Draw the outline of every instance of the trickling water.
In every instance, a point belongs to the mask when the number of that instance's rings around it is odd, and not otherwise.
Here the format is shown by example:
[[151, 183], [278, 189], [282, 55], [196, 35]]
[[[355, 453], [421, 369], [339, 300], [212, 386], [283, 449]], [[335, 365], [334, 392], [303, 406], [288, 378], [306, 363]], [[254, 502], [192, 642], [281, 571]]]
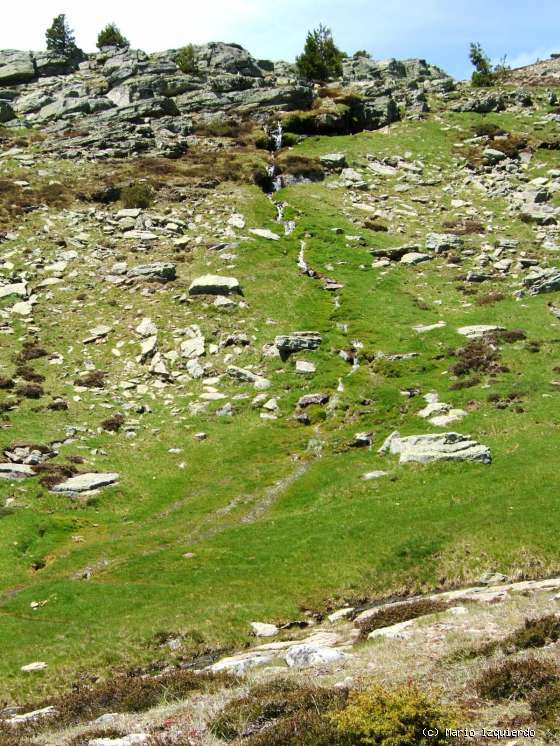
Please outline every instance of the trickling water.
[[280, 122], [278, 122], [276, 128], [269, 130], [269, 134], [272, 139], [275, 151], [279, 150], [282, 146], [283, 132], [282, 126]]

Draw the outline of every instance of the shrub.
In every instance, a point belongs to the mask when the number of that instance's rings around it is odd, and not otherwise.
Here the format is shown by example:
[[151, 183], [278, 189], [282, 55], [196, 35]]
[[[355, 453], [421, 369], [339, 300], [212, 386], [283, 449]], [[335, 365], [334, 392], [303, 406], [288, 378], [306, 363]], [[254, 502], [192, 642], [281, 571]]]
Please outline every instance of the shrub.
[[382, 628], [430, 614], [444, 611], [448, 608], [447, 604], [439, 600], [419, 599], [419, 600], [395, 604], [382, 608], [374, 615], [358, 623], [361, 639], [367, 638], [368, 634], [374, 630]]
[[19, 366], [16, 370], [15, 374], [20, 378], [28, 382], [39, 383], [43, 383], [45, 380], [45, 376], [37, 373], [27, 366]]
[[176, 670], [156, 677], [141, 676], [136, 671], [126, 675], [116, 675], [105, 681], [94, 683], [77, 683], [72, 691], [48, 703], [54, 706], [58, 714], [49, 720], [49, 724], [69, 725], [93, 719], [106, 712], [142, 712], [155, 706], [164, 700], [168, 702], [181, 699], [194, 691], [212, 691], [235, 684], [237, 680], [227, 674], [200, 673], [183, 670]]
[[[341, 731], [351, 737], [354, 745], [389, 746], [440, 746], [453, 743], [445, 734], [445, 729], [453, 726], [454, 714], [451, 709], [442, 705], [414, 685], [406, 685], [393, 689], [387, 689], [377, 684], [363, 691], [351, 693], [346, 708], [330, 715]], [[424, 732], [429, 727], [431, 734], [437, 728], [436, 735], [427, 736]]]
[[104, 388], [106, 373], [99, 370], [95, 370], [89, 372], [75, 380], [74, 385], [90, 388]]
[[74, 33], [70, 28], [66, 20], [65, 14], [60, 14], [54, 18], [51, 26], [46, 32], [46, 36], [47, 50], [51, 51], [64, 56], [70, 59], [82, 59], [84, 55], [82, 51], [76, 46]]
[[500, 140], [495, 140], [492, 145], [492, 147], [504, 153], [509, 158], [518, 158], [519, 152], [526, 148], [528, 143], [527, 139], [516, 135], [509, 135], [505, 138]]
[[483, 122], [473, 127], [473, 134], [478, 137], [483, 137], [485, 136], [493, 139], [498, 136], [502, 136], [508, 134], [504, 129], [492, 122]]
[[116, 414], [104, 420], [101, 424], [103, 429], [109, 432], [118, 432], [124, 423], [126, 418], [120, 414]]
[[497, 302], [502, 300], [506, 297], [503, 293], [494, 291], [485, 295], [479, 296], [476, 300], [477, 305], [492, 305]]
[[[335, 707], [345, 701], [346, 695], [344, 691], [308, 686], [301, 686], [294, 682], [283, 679], [274, 679], [266, 683], [254, 686], [247, 695], [230, 701], [211, 723], [210, 728], [214, 735], [228, 741], [244, 735], [248, 735], [264, 728], [268, 739], [271, 732], [269, 726], [272, 722], [282, 719], [286, 721], [279, 727], [280, 731], [297, 727], [293, 720], [291, 724], [287, 721], [291, 718], [299, 719], [303, 713], [319, 713]], [[284, 741], [264, 740], [262, 744], [284, 743]], [[261, 741], [244, 741], [255, 745]], [[297, 743], [286, 739], [285, 743]]]
[[54, 411], [68, 411], [69, 407], [68, 403], [64, 400], [60, 399], [56, 399], [47, 405], [47, 409]]
[[54, 463], [43, 463], [35, 466], [34, 469], [37, 474], [41, 475], [39, 481], [41, 485], [48, 489], [50, 489], [58, 484], [75, 475], [77, 471], [73, 466], [69, 465]]
[[343, 53], [336, 47], [330, 29], [321, 25], [316, 29], [308, 32], [303, 53], [296, 58], [296, 65], [300, 74], [307, 80], [318, 81], [325, 81], [333, 77], [338, 77], [342, 75], [342, 65]]
[[154, 198], [154, 190], [147, 182], [139, 182], [127, 186], [122, 189], [120, 195], [123, 206], [128, 209], [133, 208], [147, 208], [152, 205]]
[[129, 42], [123, 35], [115, 23], [109, 23], [100, 32], [97, 38], [97, 46], [99, 49], [110, 46], [114, 47], [123, 48], [129, 46]]
[[47, 351], [42, 348], [33, 342], [25, 342], [21, 351], [18, 355], [16, 359], [18, 362], [22, 363], [26, 362], [30, 360], [38, 359], [47, 355]]
[[312, 710], [302, 710], [290, 717], [281, 719], [256, 734], [243, 739], [243, 746], [355, 746], [355, 742], [345, 733], [339, 730], [334, 722], [328, 719], [326, 715]]
[[182, 72], [189, 75], [196, 75], [198, 72], [198, 68], [195, 49], [193, 45], [191, 43], [179, 50], [176, 59], [176, 63]]
[[452, 391], [456, 390], [460, 390], [473, 387], [479, 385], [481, 382], [481, 378], [478, 376], [472, 376], [472, 377], [451, 383], [448, 389]]
[[499, 353], [495, 346], [489, 344], [487, 340], [481, 339], [476, 339], [471, 341], [464, 347], [458, 349], [455, 353], [458, 358], [457, 362], [449, 366], [449, 372], [453, 375], [458, 376], [462, 376], [472, 372], [496, 373], [504, 371], [504, 367], [499, 364]]
[[556, 665], [550, 661], [540, 660], [532, 657], [519, 660], [507, 659], [498, 663], [489, 665], [482, 673], [475, 685], [477, 693], [483, 698], [496, 700], [521, 699], [539, 689], [553, 684], [558, 681], [560, 671]]
[[14, 388], [15, 384], [14, 380], [6, 377], [0, 376], [0, 389], [8, 390]]
[[37, 399], [41, 398], [44, 394], [44, 390], [42, 386], [38, 384], [27, 384], [19, 386], [16, 390], [16, 393], [19, 395], [29, 399]]
[[560, 618], [554, 614], [550, 614], [539, 617], [525, 620], [524, 624], [503, 640], [501, 644], [502, 648], [511, 648], [519, 650], [543, 647], [550, 643], [557, 642], [560, 638]]
[[531, 713], [536, 720], [554, 733], [558, 733], [560, 729], [560, 681], [556, 681], [533, 692], [529, 697], [529, 701]]
[[471, 85], [474, 87], [489, 87], [493, 85], [495, 81], [493, 73], [485, 73], [474, 71], [471, 77]]

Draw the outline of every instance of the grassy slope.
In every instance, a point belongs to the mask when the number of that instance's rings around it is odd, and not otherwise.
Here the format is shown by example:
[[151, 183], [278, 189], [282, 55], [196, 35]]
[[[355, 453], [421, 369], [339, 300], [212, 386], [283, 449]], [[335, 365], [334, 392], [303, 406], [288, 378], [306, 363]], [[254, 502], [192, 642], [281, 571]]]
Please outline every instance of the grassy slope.
[[[244, 241], [232, 273], [242, 281], [250, 308], [218, 321], [214, 309], [186, 311], [172, 299], [195, 275], [221, 266], [202, 249], [181, 269], [178, 283], [149, 300], [131, 292], [123, 306], [121, 292], [113, 288], [95, 293], [62, 323], [43, 304], [35, 315], [48, 351], [65, 349], [100, 319], [110, 319], [124, 332], [140, 311], [164, 324], [200, 323], [204, 330], [244, 328], [258, 338], [241, 364], [259, 361], [259, 349], [279, 332], [315, 328], [325, 336], [321, 350], [308, 356], [319, 368], [312, 382], [301, 382], [290, 363], [266, 362], [284, 416], [274, 422], [265, 422], [247, 405], [233, 419], [188, 415], [189, 387], [176, 393], [173, 403], [183, 414], [171, 418], [164, 396], [150, 403], [153, 411], [135, 439], [93, 432], [80, 444], [104, 449], [108, 455], [96, 458], [95, 469], [120, 471], [122, 482], [83, 507], [46, 493], [36, 483], [0, 484], [3, 495], [16, 497], [16, 506], [1, 513], [0, 575], [4, 589], [0, 606], [2, 696], [22, 698], [29, 692], [64, 685], [62, 674], [153, 658], [148, 642], [157, 630], [180, 631], [212, 647], [239, 644], [246, 636], [249, 621], [297, 618], [301, 607], [321, 605], [327, 598], [390, 592], [465, 581], [488, 569], [541, 573], [557, 568], [558, 503], [555, 435], [560, 412], [550, 370], [558, 363], [556, 325], [546, 307], [549, 295], [516, 303], [510, 296], [493, 306], [478, 306], [457, 290], [456, 271], [439, 264], [420, 268], [371, 269], [368, 248], [351, 246], [330, 230], [335, 226], [367, 237], [370, 246], [394, 245], [439, 227], [450, 214], [435, 210], [404, 222], [404, 235], [372, 234], [349, 221], [351, 215], [365, 216], [341, 202], [343, 192], [325, 184], [290, 188], [281, 193], [298, 220], [297, 232], [280, 242]], [[492, 447], [493, 466], [440, 464], [402, 467], [372, 452], [344, 448], [356, 431], [374, 429], [376, 446], [396, 427], [403, 433], [439, 431], [413, 415], [423, 404], [421, 399], [404, 400], [398, 390], [411, 386], [438, 391], [442, 399], [460, 407], [475, 399], [481, 406], [455, 427]], [[365, 163], [365, 154], [402, 154], [407, 150], [450, 173], [457, 131], [430, 121], [398, 124], [387, 133], [366, 133], [348, 138], [312, 138], [297, 148], [305, 156], [343, 150], [353, 166]], [[530, 338], [542, 341], [540, 353], [528, 352], [524, 343], [504, 346], [502, 357], [511, 370], [488, 387], [449, 392], [447, 349], [463, 343], [455, 328], [473, 322], [525, 328]], [[116, 392], [85, 392], [66, 414], [33, 412], [34, 402], [24, 403], [0, 437], [0, 446], [16, 440], [47, 441], [60, 435], [65, 425], [89, 423], [96, 428], [107, 411], [91, 404], [111, 403]], [[382, 372], [365, 364], [349, 377], [350, 367], [333, 353], [356, 338], [369, 350], [421, 352], [421, 357]], [[311, 429], [298, 426], [288, 418], [301, 392], [335, 391], [339, 377], [346, 387], [327, 419]], [[255, 189], [236, 189], [227, 194], [229, 204], [244, 213], [251, 225], [274, 227], [272, 205]], [[318, 282], [297, 274], [298, 240], [305, 236], [308, 261], [344, 283], [339, 310]], [[253, 524], [239, 521], [271, 486], [297, 469], [296, 459], [310, 462], [306, 473], [287, 487], [273, 505]], [[469, 192], [472, 203], [495, 211], [496, 236], [531, 239], [532, 229], [506, 216], [501, 201], [491, 203]], [[497, 409], [485, 400], [490, 392], [504, 393], [523, 389], [525, 413]], [[119, 360], [111, 359], [108, 344], [89, 350], [97, 365], [124, 379]], [[68, 384], [41, 359], [35, 369], [48, 374], [49, 392], [70, 395]], [[557, 153], [547, 153], [532, 164], [530, 176], [559, 165]], [[50, 663], [46, 673], [23, 677], [18, 667], [36, 659]], [[411, 329], [414, 323], [431, 323], [445, 317], [448, 326], [420, 337]], [[390, 479], [361, 482], [363, 472], [388, 467]], [[15, 343], [13, 337], [0, 337], [1, 355], [7, 361]], [[457, 115], [446, 120], [466, 130], [477, 117]], [[253, 394], [251, 387], [227, 381], [219, 389]], [[510, 114], [491, 117], [510, 129], [520, 125]], [[307, 448], [310, 437], [324, 442], [320, 459]], [[82, 349], [76, 345], [66, 364], [79, 367]], [[86, 566], [97, 570], [88, 582], [74, 578]], [[192, 434], [202, 429], [210, 435], [204, 443], [193, 442]], [[47, 606], [32, 612], [30, 602], [49, 599]], [[383, 190], [395, 200], [392, 180], [388, 178]], [[39, 572], [29, 569], [36, 560], [47, 561]], [[347, 336], [335, 327], [338, 321], [349, 324]], [[60, 309], [69, 301], [55, 288]], [[474, 245], [494, 237], [468, 237]], [[65, 446], [61, 455], [77, 452], [75, 446]], [[170, 446], [184, 449], [181, 454], [169, 454]]]

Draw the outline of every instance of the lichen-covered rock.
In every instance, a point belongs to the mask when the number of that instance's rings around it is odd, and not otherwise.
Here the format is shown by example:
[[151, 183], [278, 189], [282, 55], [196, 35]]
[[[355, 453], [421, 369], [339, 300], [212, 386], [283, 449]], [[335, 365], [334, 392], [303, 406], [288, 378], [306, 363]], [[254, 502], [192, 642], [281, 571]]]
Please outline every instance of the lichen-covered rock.
[[380, 453], [399, 454], [401, 463], [414, 462], [427, 463], [435, 461], [476, 461], [486, 464], [491, 464], [491, 456], [490, 449], [486, 446], [478, 443], [467, 436], [453, 432], [434, 434], [416, 435], [403, 437], [397, 432], [393, 432], [385, 441], [379, 450]]

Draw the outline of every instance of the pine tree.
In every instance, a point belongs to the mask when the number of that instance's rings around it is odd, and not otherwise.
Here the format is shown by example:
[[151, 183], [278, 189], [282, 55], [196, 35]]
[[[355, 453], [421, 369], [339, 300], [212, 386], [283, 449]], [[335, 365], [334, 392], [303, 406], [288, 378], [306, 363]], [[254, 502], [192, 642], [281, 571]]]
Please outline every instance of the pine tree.
[[106, 46], [111, 46], [120, 48], [129, 47], [129, 42], [114, 23], [109, 23], [100, 32], [97, 39], [97, 47], [100, 49]]
[[83, 52], [76, 46], [74, 33], [67, 23], [65, 14], [60, 14], [54, 18], [51, 26], [46, 32], [47, 50], [51, 51], [69, 58], [79, 58], [83, 57]]
[[342, 75], [342, 61], [345, 56], [335, 45], [330, 28], [321, 25], [316, 29], [308, 32], [303, 53], [296, 58], [296, 65], [301, 75], [308, 80], [317, 81], [323, 81]]
[[495, 76], [492, 71], [491, 63], [490, 59], [484, 51], [479, 43], [470, 43], [469, 59], [475, 68], [471, 78], [472, 85], [478, 87], [493, 85]]

